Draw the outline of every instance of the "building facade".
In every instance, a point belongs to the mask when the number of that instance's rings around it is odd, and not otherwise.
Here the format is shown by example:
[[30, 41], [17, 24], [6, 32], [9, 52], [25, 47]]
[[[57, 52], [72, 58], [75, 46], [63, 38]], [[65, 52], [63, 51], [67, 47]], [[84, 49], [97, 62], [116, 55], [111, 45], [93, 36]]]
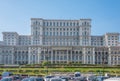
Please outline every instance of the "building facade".
[[104, 64], [102, 63], [109, 65], [120, 65], [120, 48], [119, 37], [119, 33], [107, 33], [103, 35], [99, 36], [92, 36], [91, 33], [91, 19], [70, 20], [63, 20], [35, 18], [31, 18], [31, 35], [20, 35], [16, 32], [3, 32], [3, 41], [0, 41], [0, 64], [37, 64], [41, 63], [46, 60], [47, 60], [52, 63], [67, 63], [72, 62], [86, 64]]

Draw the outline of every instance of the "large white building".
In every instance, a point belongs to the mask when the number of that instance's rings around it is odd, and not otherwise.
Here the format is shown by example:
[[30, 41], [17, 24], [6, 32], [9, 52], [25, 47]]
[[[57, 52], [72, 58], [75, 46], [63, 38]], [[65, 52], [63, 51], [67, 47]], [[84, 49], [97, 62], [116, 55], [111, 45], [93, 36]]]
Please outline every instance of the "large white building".
[[63, 20], [49, 19], [35, 18], [31, 18], [31, 35], [20, 35], [16, 32], [3, 32], [3, 41], [0, 41], [0, 64], [37, 64], [41, 63], [46, 60], [47, 60], [52, 63], [66, 63], [71, 62], [87, 64], [104, 64], [102, 63], [109, 65], [120, 65], [120, 48], [119, 37], [119, 33], [107, 33], [103, 35], [99, 36], [91, 36], [91, 19], [70, 20]]

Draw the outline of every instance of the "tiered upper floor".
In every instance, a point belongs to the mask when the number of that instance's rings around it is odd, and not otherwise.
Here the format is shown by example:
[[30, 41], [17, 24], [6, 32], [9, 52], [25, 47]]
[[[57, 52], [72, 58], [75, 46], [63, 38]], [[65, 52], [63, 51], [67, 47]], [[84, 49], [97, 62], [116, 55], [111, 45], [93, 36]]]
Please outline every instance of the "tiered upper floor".
[[87, 19], [71, 20], [65, 20], [49, 19], [35, 18], [31, 18], [31, 35], [20, 35], [16, 32], [3, 32], [3, 41], [0, 42], [0, 45], [36, 45], [53, 46], [116, 46], [120, 45], [119, 42], [119, 33], [106, 33], [105, 35], [97, 36], [91, 36], [91, 19]]

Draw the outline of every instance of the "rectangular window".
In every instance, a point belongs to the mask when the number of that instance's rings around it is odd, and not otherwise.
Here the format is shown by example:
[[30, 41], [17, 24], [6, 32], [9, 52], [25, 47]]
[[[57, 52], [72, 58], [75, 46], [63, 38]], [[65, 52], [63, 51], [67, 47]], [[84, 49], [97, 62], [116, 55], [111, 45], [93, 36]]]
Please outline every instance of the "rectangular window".
[[70, 26], [72, 26], [72, 23], [70, 23]]
[[77, 23], [77, 26], [79, 26], [79, 23]]
[[59, 26], [59, 23], [57, 21], [57, 26]]
[[69, 23], [67, 21], [67, 26], [69, 26]]
[[60, 36], [62, 36], [62, 32], [60, 32]]
[[64, 21], [63, 26], [65, 26], [65, 22]]
[[60, 22], [60, 26], [62, 26], [62, 22]]
[[53, 22], [53, 26], [55, 26], [55, 22]]

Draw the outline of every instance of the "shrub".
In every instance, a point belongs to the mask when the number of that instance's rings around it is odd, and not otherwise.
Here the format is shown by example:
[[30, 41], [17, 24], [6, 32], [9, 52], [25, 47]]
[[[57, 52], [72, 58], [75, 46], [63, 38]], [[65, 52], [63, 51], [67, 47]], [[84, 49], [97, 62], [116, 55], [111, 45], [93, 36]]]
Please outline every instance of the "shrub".
[[24, 71], [23, 70], [19, 70], [19, 73], [23, 73]]

